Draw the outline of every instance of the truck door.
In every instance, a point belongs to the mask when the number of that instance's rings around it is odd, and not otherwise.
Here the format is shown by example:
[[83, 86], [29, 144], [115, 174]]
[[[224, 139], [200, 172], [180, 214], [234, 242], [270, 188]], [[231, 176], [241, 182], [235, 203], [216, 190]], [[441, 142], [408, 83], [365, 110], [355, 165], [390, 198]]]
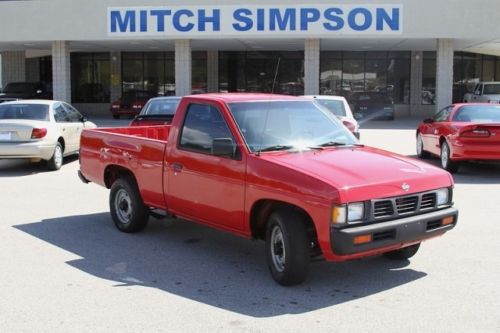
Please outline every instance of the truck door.
[[235, 142], [235, 137], [231, 131], [222, 112], [215, 105], [194, 103], [187, 106], [184, 121], [177, 134], [177, 144], [169, 150], [166, 159], [168, 177], [166, 193], [166, 200], [169, 210], [181, 216], [232, 230], [242, 230], [244, 221], [244, 199], [246, 158], [240, 153], [236, 153], [234, 157], [215, 156], [212, 149], [214, 139], [230, 139]]

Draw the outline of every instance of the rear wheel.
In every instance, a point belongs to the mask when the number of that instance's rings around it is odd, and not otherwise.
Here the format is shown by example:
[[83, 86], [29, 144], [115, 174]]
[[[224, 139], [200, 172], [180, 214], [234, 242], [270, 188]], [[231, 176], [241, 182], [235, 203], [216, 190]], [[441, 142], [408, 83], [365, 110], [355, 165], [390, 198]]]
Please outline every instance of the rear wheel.
[[446, 141], [441, 144], [441, 152], [440, 156], [441, 164], [442, 168], [450, 172], [451, 173], [457, 172], [458, 170], [459, 164], [456, 162], [451, 161], [450, 157], [451, 153], [448, 143]]
[[58, 142], [55, 147], [53, 155], [50, 160], [47, 161], [47, 166], [49, 170], [58, 170], [62, 167], [63, 161], [63, 150], [62, 145]]
[[302, 218], [291, 212], [286, 210], [280, 210], [271, 214], [267, 224], [266, 241], [266, 252], [268, 265], [273, 279], [278, 283], [284, 286], [296, 285], [302, 283], [306, 278], [310, 261], [310, 250], [308, 245], [308, 241], [306, 225]]
[[127, 179], [117, 179], [111, 187], [109, 202], [110, 204], [110, 210], [113, 221], [116, 227], [122, 232], [131, 233], [137, 232], [143, 229], [147, 224], [149, 216], [149, 212], [147, 208], [144, 204], [134, 181]]
[[392, 260], [403, 260], [408, 259], [414, 256], [417, 252], [420, 246], [420, 243], [419, 243], [404, 248], [393, 251], [388, 252], [383, 254], [385, 257]]
[[424, 150], [423, 145], [423, 139], [421, 134], [419, 132], [417, 135], [416, 141], [416, 145], [417, 157], [422, 158], [422, 159], [429, 158], [430, 154], [426, 151]]

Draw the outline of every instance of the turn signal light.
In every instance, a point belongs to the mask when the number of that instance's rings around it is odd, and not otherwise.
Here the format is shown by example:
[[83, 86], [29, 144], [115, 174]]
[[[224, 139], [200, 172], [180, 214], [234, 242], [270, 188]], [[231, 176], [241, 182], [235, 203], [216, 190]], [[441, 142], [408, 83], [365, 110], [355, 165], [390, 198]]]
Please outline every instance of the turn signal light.
[[372, 235], [370, 234], [366, 234], [368, 235], [363, 235], [354, 237], [353, 243], [356, 245], [367, 243], [371, 242], [372, 240]]
[[453, 224], [454, 220], [454, 217], [450, 216], [451, 217], [447, 217], [442, 220], [442, 224], [443, 226]]
[[47, 129], [45, 128], [33, 128], [31, 136], [32, 139], [39, 139], [45, 137], [47, 133]]

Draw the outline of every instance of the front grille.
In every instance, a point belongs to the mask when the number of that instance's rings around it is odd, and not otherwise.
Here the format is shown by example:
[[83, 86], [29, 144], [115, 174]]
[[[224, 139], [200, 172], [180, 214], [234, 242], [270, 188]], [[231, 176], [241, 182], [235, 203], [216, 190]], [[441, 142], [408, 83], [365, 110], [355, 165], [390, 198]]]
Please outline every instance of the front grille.
[[422, 200], [420, 205], [420, 209], [422, 210], [434, 208], [436, 205], [436, 193], [427, 193], [422, 196]]
[[375, 220], [380, 220], [393, 218], [397, 218], [401, 216], [405, 216], [414, 215], [424, 211], [428, 211], [437, 209], [436, 203], [436, 192], [426, 192], [412, 195], [390, 198], [372, 200], [372, 218]]
[[418, 203], [418, 198], [417, 196], [413, 196], [411, 197], [407, 197], [399, 198], [395, 200], [396, 205], [398, 214], [402, 215], [406, 214], [413, 213], [416, 211]]
[[377, 218], [389, 217], [393, 215], [394, 213], [394, 209], [391, 201], [387, 200], [388, 201], [378, 201], [374, 203], [374, 208], [373, 213], [374, 211], [374, 217]]

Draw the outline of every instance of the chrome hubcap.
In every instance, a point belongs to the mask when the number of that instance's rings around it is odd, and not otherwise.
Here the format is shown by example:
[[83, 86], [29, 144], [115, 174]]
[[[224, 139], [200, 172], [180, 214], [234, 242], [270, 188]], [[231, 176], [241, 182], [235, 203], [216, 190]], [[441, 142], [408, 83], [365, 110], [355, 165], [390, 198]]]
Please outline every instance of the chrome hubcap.
[[441, 163], [443, 168], [446, 168], [448, 164], [448, 160], [449, 156], [448, 147], [446, 144], [443, 144], [442, 148], [441, 157]]
[[63, 159], [62, 149], [60, 146], [56, 146], [55, 148], [54, 157], [54, 161], [56, 165], [58, 168], [62, 165]]
[[283, 234], [281, 230], [278, 226], [275, 226], [272, 232], [271, 237], [271, 254], [274, 266], [278, 272], [283, 272], [285, 268], [286, 254], [283, 239]]
[[418, 134], [417, 139], [417, 154], [420, 155], [422, 154], [423, 146], [423, 142], [420, 134], [419, 136]]
[[123, 189], [119, 189], [115, 197], [115, 203], [114, 201], [115, 206], [116, 214], [119, 220], [122, 224], [126, 224], [130, 222], [132, 215], [132, 206], [131, 199], [128, 193]]

